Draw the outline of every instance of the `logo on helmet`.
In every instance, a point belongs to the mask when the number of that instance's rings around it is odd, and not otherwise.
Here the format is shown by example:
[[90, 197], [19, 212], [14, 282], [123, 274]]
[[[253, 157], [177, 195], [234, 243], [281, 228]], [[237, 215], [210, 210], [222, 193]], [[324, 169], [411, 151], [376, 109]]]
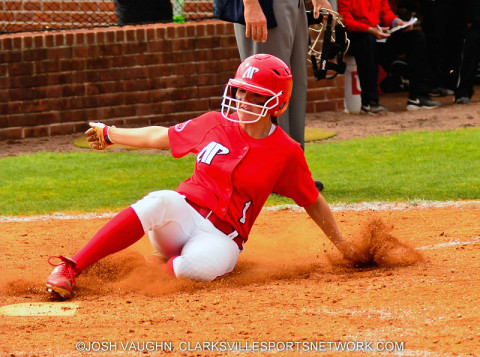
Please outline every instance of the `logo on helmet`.
[[259, 72], [259, 68], [258, 68], [251, 66], [249, 67], [248, 67], [244, 73], [243, 72], [242, 78], [252, 79], [254, 74], [257, 72]]

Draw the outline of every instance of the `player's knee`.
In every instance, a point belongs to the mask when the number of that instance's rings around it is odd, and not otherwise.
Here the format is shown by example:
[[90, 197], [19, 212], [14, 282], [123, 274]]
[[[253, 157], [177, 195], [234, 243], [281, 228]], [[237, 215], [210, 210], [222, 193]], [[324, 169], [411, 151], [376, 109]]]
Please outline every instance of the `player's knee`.
[[174, 259], [172, 263], [173, 270], [176, 276], [198, 281], [211, 281], [232, 271], [237, 261], [239, 252], [238, 248], [234, 242], [226, 238], [204, 236], [199, 239], [187, 243], [182, 251], [182, 255]]
[[217, 264], [210, 258], [204, 256], [200, 254], [190, 254], [186, 255], [179, 256], [173, 260], [172, 266], [175, 276], [181, 278], [185, 278], [196, 281], [207, 282], [212, 281], [219, 276], [223, 274], [218, 273], [219, 270]]
[[148, 231], [159, 225], [163, 224], [164, 222], [172, 213], [177, 212], [185, 205], [185, 201], [184, 197], [175, 191], [167, 190], [162, 190], [149, 193], [143, 198], [132, 205], [133, 208], [141, 220], [144, 230]]

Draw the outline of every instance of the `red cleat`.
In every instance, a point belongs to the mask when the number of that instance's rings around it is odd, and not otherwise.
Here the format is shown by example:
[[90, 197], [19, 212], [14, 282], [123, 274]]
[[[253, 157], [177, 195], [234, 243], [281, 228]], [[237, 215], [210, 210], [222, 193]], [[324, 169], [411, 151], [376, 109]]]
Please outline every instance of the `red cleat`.
[[[48, 291], [54, 293], [59, 296], [63, 299], [68, 299], [71, 294], [73, 289], [76, 285], [75, 277], [81, 273], [75, 269], [76, 263], [69, 258], [62, 256], [51, 256], [48, 261], [50, 265], [55, 266], [54, 270], [52, 272], [47, 279], [46, 286]], [[62, 261], [56, 265], [51, 263], [51, 258], [57, 258]]]

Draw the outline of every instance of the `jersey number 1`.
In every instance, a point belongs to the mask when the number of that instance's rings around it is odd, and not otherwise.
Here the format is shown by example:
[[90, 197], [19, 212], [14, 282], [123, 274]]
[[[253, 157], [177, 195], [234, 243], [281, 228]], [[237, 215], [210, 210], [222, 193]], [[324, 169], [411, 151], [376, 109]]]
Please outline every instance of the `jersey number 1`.
[[246, 215], [247, 211], [251, 205], [252, 203], [252, 201], [247, 201], [244, 206], [243, 210], [243, 214], [241, 218], [239, 220], [240, 223], [245, 224], [246, 220]]

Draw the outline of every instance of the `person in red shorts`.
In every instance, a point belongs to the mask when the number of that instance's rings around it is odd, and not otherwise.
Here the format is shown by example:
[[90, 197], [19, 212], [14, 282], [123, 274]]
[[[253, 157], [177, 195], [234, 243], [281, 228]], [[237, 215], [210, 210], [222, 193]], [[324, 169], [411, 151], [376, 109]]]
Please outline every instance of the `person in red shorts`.
[[90, 123], [91, 128], [86, 132], [87, 140], [94, 149], [102, 150], [113, 143], [143, 148], [170, 149], [173, 157], [178, 158], [193, 153], [197, 156], [193, 176], [181, 183], [175, 191], [165, 190], [153, 192], [119, 213], [97, 232], [86, 246], [70, 258], [59, 256], [60, 262], [47, 279], [47, 290], [63, 298], [69, 298], [75, 285], [75, 278], [85, 269], [106, 256], [124, 249], [138, 241], [147, 233], [153, 246], [165, 259], [165, 269], [173, 275], [198, 281], [211, 281], [233, 270], [254, 223], [269, 195], [274, 192], [292, 199], [305, 210], [347, 259], [361, 262], [364, 258], [357, 248], [342, 237], [330, 208], [315, 186], [301, 146], [287, 135], [283, 130], [272, 122], [272, 118], [281, 115], [288, 106], [292, 85], [291, 71], [285, 63], [272, 55], [258, 54], [245, 59], [240, 65], [234, 78], [229, 80], [224, 93], [220, 112], [213, 111], [172, 127], [117, 128], [98, 123]]

